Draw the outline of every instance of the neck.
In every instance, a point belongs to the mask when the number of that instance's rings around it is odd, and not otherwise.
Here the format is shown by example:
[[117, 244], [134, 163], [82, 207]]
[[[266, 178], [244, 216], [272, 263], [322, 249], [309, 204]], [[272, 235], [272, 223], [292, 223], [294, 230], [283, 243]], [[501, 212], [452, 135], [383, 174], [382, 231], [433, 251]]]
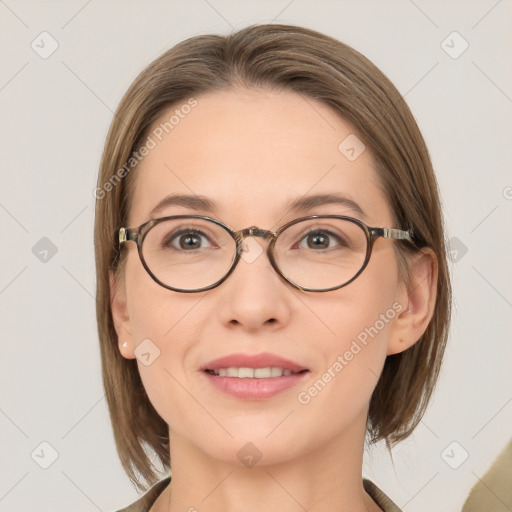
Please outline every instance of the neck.
[[157, 500], [151, 512], [199, 511], [220, 512], [275, 510], [282, 512], [313, 512], [329, 510], [344, 512], [364, 512], [381, 510], [363, 489], [362, 480], [362, 462], [366, 424], [366, 411], [362, 411], [360, 417], [337, 437], [298, 457], [274, 464], [262, 465], [257, 464], [250, 468], [212, 458], [177, 432], [170, 431], [170, 442], [172, 457], [172, 483]]

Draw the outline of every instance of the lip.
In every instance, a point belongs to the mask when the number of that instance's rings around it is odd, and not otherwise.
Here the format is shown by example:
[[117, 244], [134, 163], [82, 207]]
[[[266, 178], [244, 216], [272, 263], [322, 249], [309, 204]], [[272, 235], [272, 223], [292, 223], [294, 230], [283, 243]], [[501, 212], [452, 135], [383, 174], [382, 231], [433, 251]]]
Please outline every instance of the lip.
[[[296, 385], [306, 377], [310, 372], [306, 367], [285, 358], [269, 353], [263, 353], [255, 355], [234, 354], [213, 360], [201, 367], [202, 375], [217, 389], [238, 399], [249, 400], [263, 400], [274, 396]], [[231, 367], [244, 367], [255, 368], [278, 367], [296, 372], [303, 372], [285, 376], [259, 379], [251, 378], [222, 377], [210, 374], [205, 370], [216, 370]]]
[[262, 368], [271, 367], [278, 367], [291, 370], [293, 372], [298, 372], [309, 369], [308, 368], [292, 361], [271, 353], [263, 353], [252, 355], [237, 353], [216, 359], [205, 364], [201, 368], [201, 370], [217, 370], [221, 368], [236, 367]]

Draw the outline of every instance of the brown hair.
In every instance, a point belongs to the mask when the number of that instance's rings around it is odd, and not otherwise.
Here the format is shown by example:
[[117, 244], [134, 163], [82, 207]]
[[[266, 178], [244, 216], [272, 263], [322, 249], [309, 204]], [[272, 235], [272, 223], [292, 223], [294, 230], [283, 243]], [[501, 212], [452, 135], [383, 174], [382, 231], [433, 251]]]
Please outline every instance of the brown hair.
[[370, 444], [384, 439], [388, 448], [409, 436], [423, 416], [437, 380], [447, 339], [450, 315], [451, 291], [446, 254], [441, 207], [436, 180], [425, 142], [411, 113], [400, 93], [379, 69], [360, 53], [333, 38], [305, 28], [285, 25], [257, 25], [245, 28], [228, 36], [202, 35], [181, 42], [152, 62], [134, 81], [120, 102], [109, 130], [102, 157], [96, 194], [95, 245], [97, 276], [97, 315], [104, 385], [117, 448], [121, 462], [130, 479], [141, 489], [146, 488], [139, 479], [141, 475], [151, 486], [158, 478], [147, 449], [152, 450], [165, 469], [170, 469], [168, 426], [151, 405], [139, 376], [136, 361], [123, 358], [120, 353], [110, 305], [109, 271], [119, 272], [121, 258], [116, 236], [119, 226], [126, 225], [130, 196], [129, 187], [135, 173], [126, 165], [143, 143], [156, 119], [171, 106], [207, 92], [232, 89], [241, 86], [290, 90], [327, 104], [349, 122], [370, 150], [398, 228], [412, 228], [418, 247], [431, 247], [438, 259], [437, 298], [433, 317], [420, 340], [404, 352], [387, 357], [383, 371], [372, 396], [369, 409], [368, 428]]

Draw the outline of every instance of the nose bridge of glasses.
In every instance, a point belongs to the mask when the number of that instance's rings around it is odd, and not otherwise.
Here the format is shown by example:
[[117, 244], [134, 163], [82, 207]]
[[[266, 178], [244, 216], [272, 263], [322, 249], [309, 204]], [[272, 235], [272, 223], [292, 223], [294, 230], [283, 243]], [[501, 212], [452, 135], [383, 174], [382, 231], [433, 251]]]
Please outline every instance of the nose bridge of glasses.
[[261, 229], [255, 226], [251, 226], [251, 227], [243, 229], [237, 232], [237, 239], [242, 242], [244, 238], [249, 236], [252, 237], [259, 237], [268, 240], [274, 237], [275, 233], [269, 230]]

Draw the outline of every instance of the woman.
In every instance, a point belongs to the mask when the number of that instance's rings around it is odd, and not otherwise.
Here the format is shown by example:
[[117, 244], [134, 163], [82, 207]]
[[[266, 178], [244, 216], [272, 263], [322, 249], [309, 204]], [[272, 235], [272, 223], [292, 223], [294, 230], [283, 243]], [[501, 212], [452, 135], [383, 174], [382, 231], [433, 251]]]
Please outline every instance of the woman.
[[[118, 452], [127, 474], [140, 489], [152, 488], [126, 511], [247, 511], [278, 510], [396, 511], [400, 509], [373, 483], [362, 479], [362, 460], [366, 434], [370, 443], [384, 440], [389, 449], [412, 432], [423, 415], [437, 379], [446, 342], [450, 312], [450, 287], [438, 190], [425, 142], [404, 100], [386, 77], [367, 59], [341, 42], [308, 29], [282, 25], [251, 26], [226, 37], [207, 35], [185, 40], [158, 58], [139, 75], [121, 101], [108, 134], [98, 181], [95, 235], [97, 275], [97, 310], [104, 380]], [[158, 482], [155, 459], [173, 475]]]

